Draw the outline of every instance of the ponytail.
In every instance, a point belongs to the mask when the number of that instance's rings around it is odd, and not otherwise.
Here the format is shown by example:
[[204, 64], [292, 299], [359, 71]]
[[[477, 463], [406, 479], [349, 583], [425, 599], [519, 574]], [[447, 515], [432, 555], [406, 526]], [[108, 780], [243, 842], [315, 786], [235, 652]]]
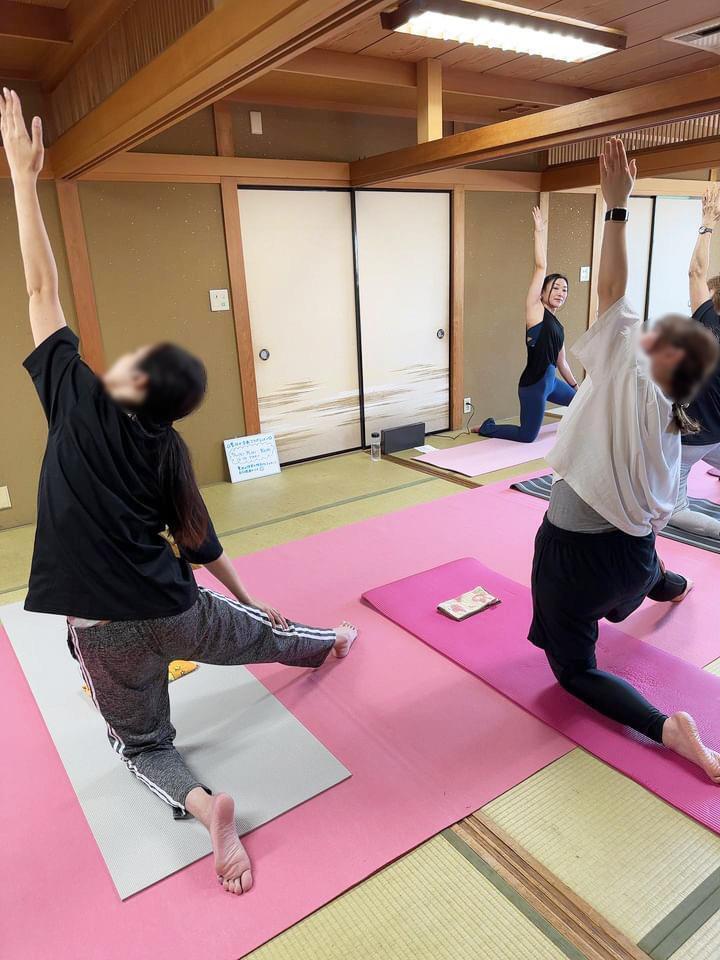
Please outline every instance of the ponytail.
[[684, 436], [696, 434], [701, 431], [701, 425], [694, 419], [689, 416], [687, 412], [686, 405], [678, 402], [673, 402], [672, 407], [672, 422], [677, 432]]
[[178, 545], [192, 550], [201, 546], [207, 535], [209, 523], [208, 513], [197, 485], [189, 450], [183, 439], [173, 426], [173, 422], [189, 415], [200, 405], [206, 392], [207, 378], [205, 367], [199, 359], [175, 344], [165, 343], [153, 347], [141, 362], [140, 368], [147, 376], [147, 394], [137, 413], [146, 426], [160, 436], [160, 447], [158, 454], [158, 480], [168, 527]]
[[194, 550], [199, 548], [207, 537], [208, 527], [208, 513], [196, 482], [190, 453], [183, 437], [170, 425], [163, 432], [159, 454], [158, 475], [161, 493], [167, 514], [167, 523], [171, 533], [179, 546]]

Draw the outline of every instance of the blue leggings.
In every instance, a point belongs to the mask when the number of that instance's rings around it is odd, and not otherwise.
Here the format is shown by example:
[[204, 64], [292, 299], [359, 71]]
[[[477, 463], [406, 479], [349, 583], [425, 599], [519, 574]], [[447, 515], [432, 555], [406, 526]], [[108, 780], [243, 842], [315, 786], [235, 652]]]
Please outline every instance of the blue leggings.
[[520, 403], [520, 426], [512, 425], [498, 425], [490, 418], [483, 423], [478, 431], [481, 436], [493, 437], [527, 443], [533, 442], [537, 437], [543, 421], [547, 401], [567, 407], [577, 392], [557, 376], [555, 365], [550, 365], [541, 380], [530, 386], [518, 388]]

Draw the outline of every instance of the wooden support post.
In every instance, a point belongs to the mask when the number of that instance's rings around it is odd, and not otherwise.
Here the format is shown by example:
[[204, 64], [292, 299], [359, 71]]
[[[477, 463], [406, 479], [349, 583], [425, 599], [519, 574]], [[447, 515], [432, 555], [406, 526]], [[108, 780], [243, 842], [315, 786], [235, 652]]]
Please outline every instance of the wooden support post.
[[101, 330], [99, 324], [90, 264], [77, 184], [73, 182], [58, 180], [56, 184], [59, 208], [74, 299], [83, 356], [88, 365], [99, 375], [105, 368], [105, 361]]
[[442, 91], [442, 67], [440, 61], [432, 59], [426, 59], [417, 63], [417, 142], [421, 143], [442, 138], [443, 132], [442, 120], [443, 116]]
[[245, 430], [248, 436], [260, 432], [260, 423], [253, 347], [246, 282], [239, 209], [237, 181], [233, 178], [223, 177], [220, 184], [221, 190], [227, 257], [229, 270], [237, 349], [244, 413]]
[[709, 180], [712, 182], [718, 182], [720, 179], [720, 168], [710, 168]]
[[590, 289], [588, 315], [588, 328], [593, 324], [597, 317], [598, 305], [598, 281], [604, 222], [605, 206], [601, 190], [598, 188], [595, 192], [595, 202], [594, 213]]
[[220, 101], [213, 104], [213, 109], [217, 155], [223, 157], [235, 157], [235, 147], [232, 114], [232, 109], [229, 103], [225, 101]]
[[461, 429], [463, 421], [464, 365], [464, 297], [465, 275], [465, 187], [453, 187], [452, 198], [452, 282], [450, 356], [450, 421], [452, 430]]

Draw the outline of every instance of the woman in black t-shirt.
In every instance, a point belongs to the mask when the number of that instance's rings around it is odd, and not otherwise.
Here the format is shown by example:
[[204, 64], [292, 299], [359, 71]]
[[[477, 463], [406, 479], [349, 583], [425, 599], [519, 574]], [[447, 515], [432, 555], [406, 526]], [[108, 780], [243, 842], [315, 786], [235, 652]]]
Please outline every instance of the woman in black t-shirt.
[[[268, 662], [319, 667], [331, 651], [340, 658], [347, 655], [358, 631], [346, 622], [331, 630], [292, 623], [271, 605], [251, 598], [221, 547], [196, 484], [189, 453], [173, 422], [190, 414], [203, 400], [207, 380], [202, 362], [178, 346], [165, 343], [138, 349], [120, 358], [100, 380], [79, 356], [77, 336], [67, 327], [58, 295], [57, 271], [37, 197], [36, 182], [44, 161], [40, 118], [34, 118], [29, 137], [17, 94], [4, 88], [0, 101], [0, 128], [13, 183], [35, 349], [25, 362], [49, 422], [49, 435], [39, 483], [37, 528], [26, 610], [67, 616], [69, 645], [97, 707], [105, 719], [110, 743], [132, 772], [180, 818], [190, 813], [203, 823], [211, 836], [218, 879], [229, 893], [241, 894], [253, 885], [250, 862], [236, 832], [233, 799], [222, 793], [215, 795], [193, 775], [173, 745], [175, 731], [169, 718], [168, 663], [176, 658], [228, 665]], [[197, 587], [189, 565], [201, 563], [227, 588], [232, 597]]]
[[[488, 418], [473, 431], [484, 437], [493, 437], [528, 443], [535, 440], [540, 430], [548, 401], [564, 406], [569, 405], [577, 388], [577, 383], [567, 363], [564, 346], [564, 331], [555, 314], [565, 303], [568, 293], [568, 280], [563, 274], [555, 273], [546, 276], [546, 226], [539, 208], [533, 207], [535, 266], [526, 301], [526, 332], [527, 364], [519, 380], [520, 425], [497, 425], [493, 418]], [[563, 379], [557, 376], [558, 370]]]

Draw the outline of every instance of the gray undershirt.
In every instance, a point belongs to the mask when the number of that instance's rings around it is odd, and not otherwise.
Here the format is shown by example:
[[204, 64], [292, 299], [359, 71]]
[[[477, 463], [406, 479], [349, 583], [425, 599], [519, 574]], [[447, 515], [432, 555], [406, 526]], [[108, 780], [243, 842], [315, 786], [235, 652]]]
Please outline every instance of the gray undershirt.
[[582, 500], [564, 480], [558, 479], [552, 484], [550, 502], [547, 515], [549, 521], [555, 526], [568, 531], [593, 534], [605, 532], [615, 529], [613, 525]]

